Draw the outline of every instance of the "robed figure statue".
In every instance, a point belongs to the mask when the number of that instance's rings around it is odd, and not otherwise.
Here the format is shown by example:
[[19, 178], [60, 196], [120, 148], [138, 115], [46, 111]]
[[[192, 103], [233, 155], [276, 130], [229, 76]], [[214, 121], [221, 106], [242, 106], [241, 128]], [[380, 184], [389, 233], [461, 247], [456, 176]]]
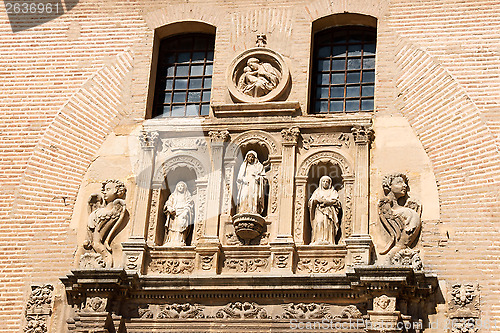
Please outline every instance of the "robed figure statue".
[[339, 195], [332, 185], [332, 179], [328, 176], [323, 176], [320, 179], [318, 188], [313, 192], [308, 204], [310, 213], [310, 220], [312, 229], [311, 238], [311, 245], [324, 245], [335, 244], [335, 239], [340, 229], [339, 215], [341, 208], [341, 204], [339, 199]]
[[263, 164], [259, 162], [257, 154], [255, 151], [251, 150], [246, 155], [243, 163], [238, 173], [237, 180], [237, 213], [239, 214], [243, 213], [262, 214], [264, 208], [265, 192], [265, 172]]
[[188, 232], [188, 227], [193, 223], [194, 217], [194, 201], [189, 191], [185, 182], [179, 181], [176, 186], [174, 192], [169, 197], [164, 206], [164, 212], [166, 216], [165, 229], [165, 245], [174, 246], [182, 246], [186, 245], [186, 240]]

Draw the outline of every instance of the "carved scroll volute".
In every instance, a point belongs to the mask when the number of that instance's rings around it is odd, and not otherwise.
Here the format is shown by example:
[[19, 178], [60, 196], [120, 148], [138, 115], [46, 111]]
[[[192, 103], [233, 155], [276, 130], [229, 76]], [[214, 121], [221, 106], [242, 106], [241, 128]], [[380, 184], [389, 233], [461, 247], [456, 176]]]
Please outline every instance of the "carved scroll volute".
[[294, 228], [294, 238], [295, 244], [299, 245], [304, 244], [304, 234], [305, 220], [306, 216], [305, 211], [307, 208], [306, 200], [307, 184], [307, 177], [301, 176], [297, 176], [295, 180], [296, 182], [296, 192], [295, 205]]

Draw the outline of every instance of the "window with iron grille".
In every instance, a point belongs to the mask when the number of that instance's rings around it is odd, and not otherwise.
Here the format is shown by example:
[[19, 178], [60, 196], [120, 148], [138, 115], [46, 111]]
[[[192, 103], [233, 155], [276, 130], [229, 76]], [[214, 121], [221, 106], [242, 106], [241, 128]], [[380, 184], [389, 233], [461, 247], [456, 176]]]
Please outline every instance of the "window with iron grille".
[[375, 28], [357, 26], [345, 26], [326, 29], [315, 34], [313, 59], [312, 112], [317, 114], [365, 111], [373, 111], [374, 103], [375, 63], [376, 33]]
[[154, 109], [154, 115], [169, 117], [204, 116], [209, 115], [209, 110], [213, 63], [214, 46], [215, 36], [210, 34], [185, 34], [164, 39], [160, 42], [157, 73]]

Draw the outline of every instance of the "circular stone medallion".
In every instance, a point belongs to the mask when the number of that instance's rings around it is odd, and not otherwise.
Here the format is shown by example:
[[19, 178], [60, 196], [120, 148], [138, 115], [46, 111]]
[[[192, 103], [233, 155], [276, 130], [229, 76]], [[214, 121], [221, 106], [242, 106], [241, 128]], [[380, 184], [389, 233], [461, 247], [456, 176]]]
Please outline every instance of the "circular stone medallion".
[[234, 59], [228, 69], [227, 79], [229, 92], [234, 99], [240, 102], [255, 103], [272, 101], [279, 97], [288, 86], [290, 74], [287, 66], [283, 59], [278, 53], [263, 47], [257, 47], [245, 51]]

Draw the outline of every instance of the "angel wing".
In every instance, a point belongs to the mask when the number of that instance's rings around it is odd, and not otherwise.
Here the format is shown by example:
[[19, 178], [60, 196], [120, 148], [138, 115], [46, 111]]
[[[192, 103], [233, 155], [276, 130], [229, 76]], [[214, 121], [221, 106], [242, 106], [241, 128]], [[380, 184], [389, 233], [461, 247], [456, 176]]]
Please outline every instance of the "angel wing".
[[113, 210], [114, 210], [120, 213], [119, 217], [108, 234], [104, 243], [105, 247], [111, 252], [112, 252], [112, 250], [110, 246], [110, 242], [113, 237], [115, 233], [121, 225], [124, 219], [125, 214], [126, 210], [126, 205], [124, 200], [120, 199], [115, 199], [113, 202]]
[[391, 241], [387, 245], [379, 254], [385, 254], [391, 250], [400, 238], [404, 226], [404, 222], [401, 216], [393, 214], [392, 201], [388, 198], [384, 198], [379, 201], [379, 217], [380, 221], [384, 227], [391, 237]]
[[97, 193], [93, 193], [95, 194], [91, 194], [87, 202], [88, 204], [88, 213], [89, 215], [97, 209], [103, 207], [104, 205], [104, 199], [102, 195], [103, 194]]
[[421, 203], [417, 200], [412, 198], [408, 198], [405, 204], [405, 207], [412, 209], [417, 212], [420, 217], [422, 212], [422, 207]]

